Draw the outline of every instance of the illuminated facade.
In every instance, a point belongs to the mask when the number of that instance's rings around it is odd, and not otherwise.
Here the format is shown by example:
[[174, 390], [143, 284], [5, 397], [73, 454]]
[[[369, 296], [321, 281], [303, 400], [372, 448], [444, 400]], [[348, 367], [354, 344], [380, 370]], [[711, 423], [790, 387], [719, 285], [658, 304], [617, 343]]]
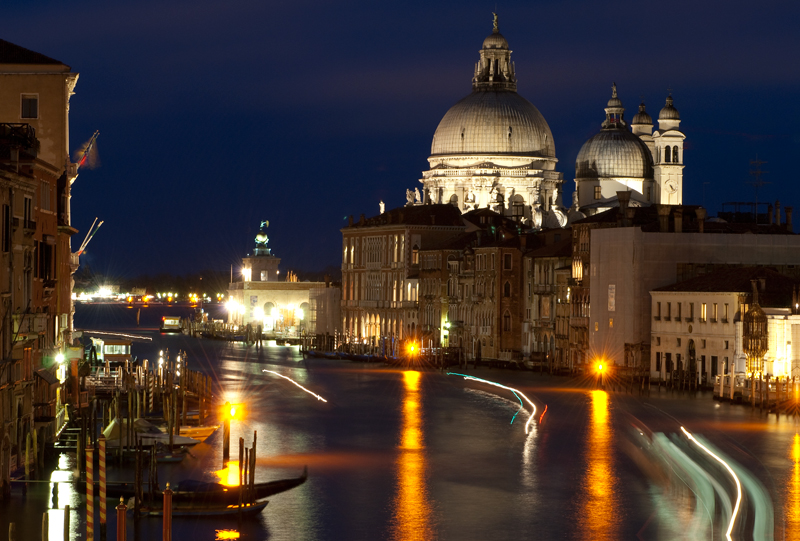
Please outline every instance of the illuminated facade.
[[330, 326], [330, 321], [340, 321], [339, 312], [340, 290], [329, 282], [299, 282], [289, 274], [283, 282], [278, 280], [280, 259], [273, 255], [267, 245], [269, 240], [265, 232], [268, 222], [264, 221], [256, 237], [254, 251], [242, 259], [241, 280], [231, 283], [228, 290], [228, 323], [239, 326], [250, 326], [255, 330], [259, 325], [266, 335], [293, 337], [318, 333], [316, 322], [321, 321], [320, 333], [335, 334], [340, 328]]
[[465, 227], [459, 211], [451, 205], [426, 205], [392, 209], [368, 219], [363, 216], [342, 229], [343, 240], [342, 253], [342, 313], [344, 338], [346, 342], [380, 346], [392, 351], [398, 340], [418, 333], [418, 326], [420, 251], [462, 233]]

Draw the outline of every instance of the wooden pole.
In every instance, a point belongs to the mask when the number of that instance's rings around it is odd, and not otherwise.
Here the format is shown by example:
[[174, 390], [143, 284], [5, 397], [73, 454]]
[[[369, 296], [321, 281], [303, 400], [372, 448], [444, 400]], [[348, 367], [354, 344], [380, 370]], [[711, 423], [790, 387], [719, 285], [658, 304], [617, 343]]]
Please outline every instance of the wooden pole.
[[41, 537], [42, 541], [48, 541], [49, 535], [49, 523], [48, 514], [45, 510], [42, 517], [42, 528]]
[[124, 502], [124, 498], [120, 496], [120, 504], [116, 507], [117, 517], [117, 530], [116, 528], [117, 536], [116, 534], [117, 541], [126, 541], [127, 530], [126, 525], [127, 512], [127, 508]]
[[163, 541], [172, 541], [172, 535], [171, 537], [172, 530], [171, 526], [172, 520], [172, 491], [168, 482], [165, 490], [163, 493], [163, 515], [162, 538]]
[[106, 441], [105, 437], [102, 433], [99, 438], [99, 494], [100, 524], [101, 537], [105, 539], [106, 531], [106, 525], [107, 521], [106, 516], [106, 449]]
[[86, 451], [86, 532], [87, 540], [94, 540], [94, 479], [93, 456], [93, 449], [87, 446]]
[[63, 541], [70, 541], [70, 506], [66, 504], [64, 508], [63, 531]]
[[239, 470], [239, 496], [238, 500], [239, 514], [240, 519], [243, 500], [243, 470], [244, 448], [244, 440], [241, 436], [239, 439], [239, 464], [238, 462]]
[[253, 444], [250, 455], [251, 460], [250, 475], [251, 504], [254, 500], [254, 483], [255, 479], [256, 457], [257, 431], [254, 430], [254, 435]]
[[223, 415], [223, 466], [224, 468], [230, 458], [230, 418], [229, 414], [230, 408], [230, 403], [226, 402], [224, 406]]

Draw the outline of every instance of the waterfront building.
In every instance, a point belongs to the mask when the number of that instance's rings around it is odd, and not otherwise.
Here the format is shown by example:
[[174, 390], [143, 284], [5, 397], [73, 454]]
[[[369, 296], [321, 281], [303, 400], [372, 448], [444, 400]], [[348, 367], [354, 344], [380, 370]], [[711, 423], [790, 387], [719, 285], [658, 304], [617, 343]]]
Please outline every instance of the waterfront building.
[[417, 334], [418, 327], [420, 252], [427, 247], [456, 236], [465, 231], [465, 224], [458, 209], [451, 205], [432, 204], [396, 208], [367, 219], [363, 214], [357, 222], [351, 216], [348, 226], [341, 230], [343, 237], [342, 260], [342, 310], [344, 341], [353, 344], [366, 344], [372, 347], [380, 346], [383, 351], [396, 351], [398, 341]]
[[77, 166], [69, 160], [69, 101], [79, 76], [63, 63], [0, 39], [0, 178], [2, 214], [0, 236], [4, 257], [0, 272], [4, 316], [0, 330], [1, 363], [0, 370], [0, 470], [1, 481], [7, 481], [11, 469], [22, 466], [26, 450], [31, 463], [36, 463], [35, 446], [40, 454], [44, 445], [52, 440], [58, 427], [63, 423], [65, 396], [58, 387], [57, 372], [62, 380], [67, 374], [56, 363], [57, 354], [68, 351], [72, 341], [71, 275], [77, 267], [70, 251], [70, 236], [77, 232], [70, 225], [70, 186], [77, 175]]
[[681, 206], [660, 205], [655, 208], [635, 208], [631, 214], [617, 208], [607, 212], [631, 218], [620, 219], [620, 227], [594, 229], [591, 233], [591, 252], [589, 270], [591, 281], [589, 293], [592, 303], [589, 319], [589, 338], [588, 361], [604, 359], [632, 370], [655, 372], [655, 358], [650, 355], [652, 337], [651, 326], [653, 321], [650, 292], [723, 266], [769, 266], [779, 270], [800, 264], [800, 238], [791, 233], [791, 226], [740, 224], [706, 221], [704, 209]]
[[523, 341], [522, 348], [523, 358], [535, 364], [544, 363], [556, 369], [569, 367], [568, 359], [570, 306], [569, 301], [569, 280], [571, 276], [572, 254], [572, 240], [569, 231], [556, 233], [558, 239], [554, 242], [524, 254], [525, 275], [524, 294], [525, 303], [523, 325]]
[[253, 252], [243, 257], [239, 280], [231, 283], [228, 290], [228, 323], [240, 327], [250, 326], [255, 331], [260, 327], [267, 336], [294, 337], [321, 334], [335, 335], [341, 328], [337, 325], [331, 325], [331, 321], [340, 322], [340, 300], [341, 290], [328, 280], [324, 282], [297, 281], [297, 277], [288, 272], [285, 279], [280, 279], [279, 260], [268, 247], [269, 238], [265, 232], [269, 222], [263, 221], [256, 237]]
[[792, 349], [793, 338], [800, 338], [800, 317], [798, 309], [798, 279], [782, 273], [797, 274], [797, 270], [786, 265], [777, 266], [783, 273], [764, 267], [734, 267], [714, 265], [715, 270], [687, 280], [651, 291], [652, 307], [651, 341], [654, 362], [651, 375], [654, 380], [669, 381], [683, 370], [690, 378], [695, 374], [700, 385], [711, 385], [718, 374], [747, 372], [745, 349], [743, 345], [743, 321], [753, 302], [753, 286], [757, 287], [759, 303], [767, 318], [769, 347], [757, 371], [774, 376], [800, 375], [800, 352]]

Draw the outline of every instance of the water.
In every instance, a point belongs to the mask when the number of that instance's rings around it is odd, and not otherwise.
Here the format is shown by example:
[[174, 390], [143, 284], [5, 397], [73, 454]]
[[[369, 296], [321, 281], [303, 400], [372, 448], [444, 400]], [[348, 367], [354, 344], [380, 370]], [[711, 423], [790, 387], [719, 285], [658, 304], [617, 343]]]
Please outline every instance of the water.
[[[261, 515], [240, 525], [235, 519], [174, 519], [174, 539], [376, 539], [626, 539], [723, 538], [737, 494], [733, 478], [722, 466], [680, 433], [682, 424], [732, 466], [743, 484], [744, 497], [734, 530], [735, 536], [772, 535], [778, 539], [797, 539], [800, 531], [800, 441], [797, 419], [763, 414], [746, 407], [715, 402], [708, 396], [653, 391], [650, 398], [595, 389], [596, 381], [561, 378], [527, 372], [468, 368], [466, 373], [515, 387], [530, 397], [538, 409], [526, 435], [530, 406], [520, 412], [520, 402], [510, 391], [433, 370], [402, 370], [373, 365], [312, 358], [304, 360], [290, 348], [256, 348], [157, 332], [161, 315], [191, 310], [185, 307], [143, 309], [137, 329], [134, 310], [123, 306], [86, 305], [77, 307], [76, 327], [113, 329], [152, 337], [152, 342], [136, 341], [133, 354], [155, 360], [159, 349], [187, 350], [191, 367], [213, 374], [219, 398], [243, 405], [244, 418], [232, 421], [232, 459], [236, 459], [240, 435], [250, 447], [254, 430], [258, 432], [256, 482], [298, 476], [307, 464], [310, 476], [304, 485], [273, 497]], [[25, 517], [21, 526], [31, 539], [38, 535], [42, 511], [49, 508], [51, 539], [60, 539], [63, 505], [73, 505], [73, 538], [83, 538], [84, 525], [76, 520], [84, 511], [81, 497], [62, 483], [56, 510], [47, 485], [30, 491], [25, 501], [16, 488], [13, 502], [4, 506], [0, 527], [4, 532], [11, 517]], [[158, 477], [162, 484], [190, 477], [217, 481], [223, 476], [221, 429], [178, 465], [160, 465]], [[161, 538], [161, 520], [146, 518], [139, 523], [140, 539]], [[328, 401], [322, 402], [264, 368], [290, 377]], [[133, 479], [132, 468], [109, 470], [109, 479]], [[69, 475], [70, 459], [63, 456], [57, 476]], [[114, 538], [115, 518], [109, 516], [109, 540]]]

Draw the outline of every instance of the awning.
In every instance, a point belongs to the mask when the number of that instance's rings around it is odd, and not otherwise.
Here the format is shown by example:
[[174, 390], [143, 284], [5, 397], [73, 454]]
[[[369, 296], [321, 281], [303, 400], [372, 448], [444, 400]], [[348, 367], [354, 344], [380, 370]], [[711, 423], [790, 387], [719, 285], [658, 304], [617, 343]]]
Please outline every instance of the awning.
[[39, 369], [34, 373], [42, 379], [47, 383], [51, 385], [58, 384], [59, 382], [55, 375], [46, 369]]

